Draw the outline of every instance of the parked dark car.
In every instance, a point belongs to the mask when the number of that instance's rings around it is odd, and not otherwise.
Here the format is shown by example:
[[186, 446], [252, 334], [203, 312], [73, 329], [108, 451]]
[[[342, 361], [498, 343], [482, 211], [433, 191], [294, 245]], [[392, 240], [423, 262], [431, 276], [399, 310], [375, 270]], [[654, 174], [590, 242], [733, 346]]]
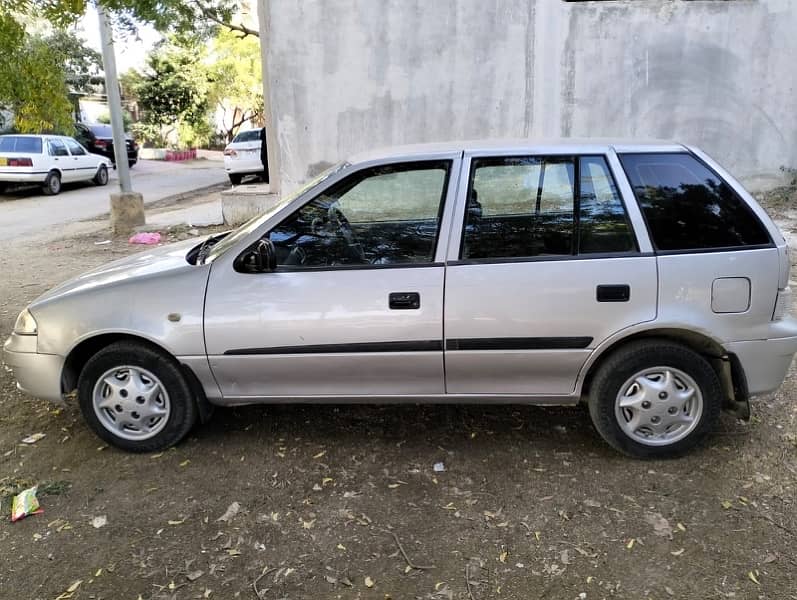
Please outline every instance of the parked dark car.
[[[115, 159], [113, 141], [113, 137], [111, 125], [105, 124], [93, 124], [75, 123], [75, 138], [91, 152], [105, 156], [115, 164]], [[128, 161], [130, 168], [138, 162], [139, 146], [130, 133], [125, 133]]]

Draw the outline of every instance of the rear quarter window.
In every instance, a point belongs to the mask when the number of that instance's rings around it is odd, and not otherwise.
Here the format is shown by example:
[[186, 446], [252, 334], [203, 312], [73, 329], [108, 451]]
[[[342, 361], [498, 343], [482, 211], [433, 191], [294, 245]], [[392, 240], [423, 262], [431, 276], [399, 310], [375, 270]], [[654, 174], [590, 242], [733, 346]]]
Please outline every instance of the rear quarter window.
[[11, 136], [0, 137], [0, 151], [41, 154], [42, 152], [42, 142], [41, 138], [35, 137]]
[[727, 183], [690, 153], [631, 153], [619, 155], [621, 162], [630, 182], [648, 227], [655, 249], [665, 251], [675, 251], [732, 248], [769, 245], [772, 241], [763, 225], [744, 200], [737, 195]]

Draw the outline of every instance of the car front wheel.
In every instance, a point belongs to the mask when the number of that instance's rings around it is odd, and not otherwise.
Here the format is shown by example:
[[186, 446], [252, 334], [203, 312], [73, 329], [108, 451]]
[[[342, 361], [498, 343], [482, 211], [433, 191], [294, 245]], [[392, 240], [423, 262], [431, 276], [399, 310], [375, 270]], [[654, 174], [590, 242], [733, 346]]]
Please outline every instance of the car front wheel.
[[104, 165], [100, 165], [94, 178], [93, 179], [94, 183], [99, 186], [103, 186], [107, 185], [109, 179], [107, 167]]
[[243, 176], [239, 174], [229, 174], [229, 179], [232, 185], [240, 185], [242, 180]]
[[197, 419], [197, 409], [193, 393], [179, 366], [173, 358], [149, 346], [130, 342], [117, 342], [101, 350], [88, 361], [80, 375], [78, 383], [78, 399], [83, 416], [98, 436], [107, 442], [128, 451], [147, 452], [165, 449], [177, 443], [187, 435]]
[[589, 401], [589, 409], [592, 420], [600, 435], [614, 448], [628, 455], [640, 458], [658, 458], [681, 455], [698, 443], [716, 426], [722, 406], [722, 389], [717, 373], [703, 356], [684, 346], [668, 340], [642, 340], [628, 344], [609, 357], [596, 374], [591, 386]]

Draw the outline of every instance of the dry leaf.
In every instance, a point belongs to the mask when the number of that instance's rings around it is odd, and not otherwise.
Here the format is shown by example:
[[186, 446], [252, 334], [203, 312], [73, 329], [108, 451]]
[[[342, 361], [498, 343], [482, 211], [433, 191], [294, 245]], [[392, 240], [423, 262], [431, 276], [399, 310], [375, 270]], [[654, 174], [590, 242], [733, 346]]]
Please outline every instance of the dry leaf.
[[76, 591], [81, 584], [83, 580], [77, 580], [68, 587], [67, 591], [66, 589], [67, 593], [72, 593]]
[[677, 527], [680, 531], [685, 532], [686, 530], [686, 528], [682, 523], [678, 522], [677, 525]]
[[326, 454], [326, 450], [324, 450], [318, 453], [313, 456], [314, 459], [318, 459], [322, 457]]
[[680, 550], [670, 552], [671, 555], [675, 556], [679, 556], [683, 554], [684, 552], [684, 548], [678, 549]]
[[91, 523], [94, 528], [98, 529], [107, 525], [107, 518], [104, 514], [100, 516], [97, 516], [92, 519]]
[[313, 527], [316, 520], [312, 519], [313, 520], [306, 521], [302, 520], [302, 525], [303, 529], [310, 529]]
[[173, 526], [179, 525], [185, 522], [185, 519], [181, 519], [183, 520], [170, 520], [166, 523], [168, 523], [168, 525]]
[[240, 509], [240, 505], [237, 501], [230, 504], [224, 514], [217, 519], [217, 521], [228, 522], [236, 515], [237, 515]]
[[644, 516], [644, 520], [654, 528], [654, 533], [659, 536], [671, 538], [673, 531], [667, 519], [663, 517], [660, 513], [646, 513]]
[[732, 508], [733, 505], [731, 501], [727, 500], [724, 500], [722, 503], [722, 507], [727, 510], [728, 509]]
[[633, 538], [626, 544], [626, 548], [630, 550], [631, 549], [632, 549], [635, 543], [635, 538]]
[[504, 551], [501, 552], [498, 558], [499, 558], [500, 562], [505, 563], [508, 556], [508, 552], [504, 550]]
[[751, 571], [749, 572], [748, 573], [748, 578], [757, 585], [760, 585], [760, 581], [757, 578], [758, 571]]
[[365, 586], [369, 588], [373, 587], [375, 582], [374, 581], [370, 576], [366, 576], [364, 580]]
[[179, 464], [180, 467], [184, 467], [188, 465], [190, 463], [190, 459], [187, 459]]

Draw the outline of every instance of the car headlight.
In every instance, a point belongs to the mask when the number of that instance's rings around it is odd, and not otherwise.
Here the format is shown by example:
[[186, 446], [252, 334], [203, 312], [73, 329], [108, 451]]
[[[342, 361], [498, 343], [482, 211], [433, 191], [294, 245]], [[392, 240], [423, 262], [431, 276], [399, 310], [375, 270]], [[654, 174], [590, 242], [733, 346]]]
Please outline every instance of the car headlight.
[[28, 309], [24, 309], [18, 316], [13, 329], [13, 333], [20, 335], [37, 335], [37, 324], [34, 318], [31, 314]]

